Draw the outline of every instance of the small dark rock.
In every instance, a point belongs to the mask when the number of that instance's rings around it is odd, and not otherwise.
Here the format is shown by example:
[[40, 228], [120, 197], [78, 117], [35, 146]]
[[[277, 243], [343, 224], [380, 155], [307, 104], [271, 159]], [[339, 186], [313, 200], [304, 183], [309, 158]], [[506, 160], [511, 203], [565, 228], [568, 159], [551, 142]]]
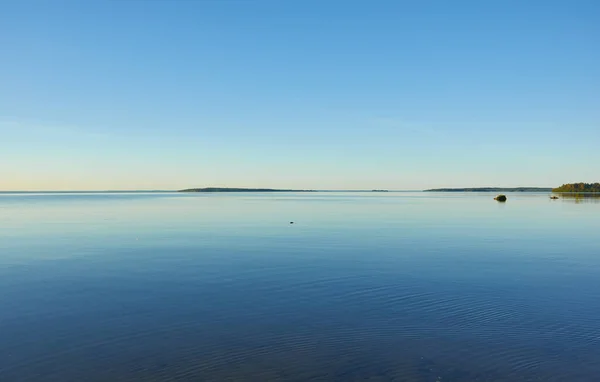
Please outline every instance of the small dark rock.
[[505, 195], [501, 194], [499, 195], [497, 195], [494, 199], [497, 201], [501, 202], [505, 202], [507, 199], [507, 197]]

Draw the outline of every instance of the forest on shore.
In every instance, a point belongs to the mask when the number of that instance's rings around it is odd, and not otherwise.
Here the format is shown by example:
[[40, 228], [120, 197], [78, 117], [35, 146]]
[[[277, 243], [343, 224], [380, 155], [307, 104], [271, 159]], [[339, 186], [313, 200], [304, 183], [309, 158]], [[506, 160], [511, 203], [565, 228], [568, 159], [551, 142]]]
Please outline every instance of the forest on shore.
[[562, 186], [552, 189], [553, 192], [600, 192], [600, 183], [571, 183], [569, 184], [563, 184]]

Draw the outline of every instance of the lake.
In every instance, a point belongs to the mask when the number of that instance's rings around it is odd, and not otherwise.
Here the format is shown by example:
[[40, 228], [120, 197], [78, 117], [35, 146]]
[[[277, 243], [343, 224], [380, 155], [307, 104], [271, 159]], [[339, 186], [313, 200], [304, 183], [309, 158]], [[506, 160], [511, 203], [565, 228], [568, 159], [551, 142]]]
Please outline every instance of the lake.
[[508, 202], [498, 204], [490, 193], [428, 193], [420, 192], [356, 193], [319, 192], [313, 193], [247, 193], [221, 194], [143, 193], [92, 193], [0, 194], [0, 381], [16, 381], [364, 381], [450, 382], [455, 381], [594, 381], [600, 378], [600, 202], [563, 199], [551, 201], [546, 193], [508, 193]]

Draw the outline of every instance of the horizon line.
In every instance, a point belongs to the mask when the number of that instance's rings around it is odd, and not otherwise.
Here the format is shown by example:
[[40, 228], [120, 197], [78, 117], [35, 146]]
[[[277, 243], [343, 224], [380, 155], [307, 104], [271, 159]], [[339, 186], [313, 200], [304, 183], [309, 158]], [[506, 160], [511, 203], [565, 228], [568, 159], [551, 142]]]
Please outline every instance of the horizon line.
[[[433, 190], [460, 190], [464, 189], [468, 190], [479, 189], [518, 189], [522, 188], [535, 189], [552, 189], [556, 187], [540, 186], [518, 186], [514, 187], [492, 186], [479, 186], [477, 187], [444, 187], [420, 189], [387, 189], [383, 188], [371, 189], [269, 189], [281, 192], [304, 192], [308, 191], [315, 192], [375, 192], [379, 191], [390, 192], [417, 192]], [[125, 193], [142, 192], [180, 192], [184, 190], [189, 190], [194, 188], [186, 189], [122, 189], [124, 190], [115, 189], [93, 190], [95, 189], [85, 190], [0, 190], [0, 193], [117, 193], [121, 192]], [[235, 189], [247, 189], [249, 192], [257, 188], [233, 187], [202, 187], [196, 189], [212, 188]], [[243, 190], [238, 191], [243, 193]]]

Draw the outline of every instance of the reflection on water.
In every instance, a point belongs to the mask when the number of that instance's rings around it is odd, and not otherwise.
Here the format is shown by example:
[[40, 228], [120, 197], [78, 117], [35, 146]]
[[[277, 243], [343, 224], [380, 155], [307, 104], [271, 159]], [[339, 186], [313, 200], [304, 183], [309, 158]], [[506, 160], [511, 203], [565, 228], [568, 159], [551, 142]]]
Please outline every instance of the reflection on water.
[[558, 197], [566, 201], [571, 201], [577, 203], [600, 203], [600, 193], [558, 193]]
[[425, 382], [442, 381], [594, 381], [600, 373], [600, 244], [598, 240], [600, 204], [579, 205], [548, 200], [548, 194], [512, 193], [501, 206], [487, 193], [385, 193], [238, 194], [234, 195], [154, 194], [0, 195], [0, 381], [163, 381], [167, 380], [252, 381], [356, 380]]

